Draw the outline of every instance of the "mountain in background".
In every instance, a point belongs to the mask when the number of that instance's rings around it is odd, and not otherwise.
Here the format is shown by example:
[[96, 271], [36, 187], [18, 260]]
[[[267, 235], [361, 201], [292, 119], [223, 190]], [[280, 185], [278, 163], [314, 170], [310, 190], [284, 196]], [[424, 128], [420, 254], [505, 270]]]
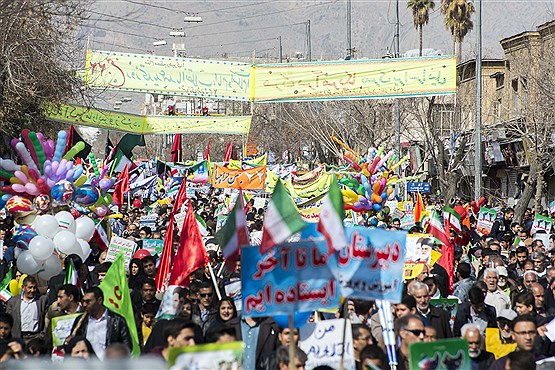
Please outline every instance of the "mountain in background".
[[[284, 59], [307, 56], [307, 32], [306, 21], [310, 20], [311, 32], [312, 60], [336, 60], [347, 56], [347, 0], [317, 1], [159, 1], [124, 0], [116, 2], [97, 1], [91, 5], [91, 14], [83, 33], [89, 36], [90, 47], [97, 49], [137, 53], [152, 53], [160, 55], [172, 55], [172, 43], [183, 44], [185, 51], [182, 55], [205, 58], [249, 58], [255, 49], [257, 58], [276, 60], [279, 54], [279, 36], [281, 36]], [[555, 18], [555, 3], [551, 1], [487, 1], [482, 4], [483, 58], [502, 58], [501, 39], [526, 31]], [[395, 24], [395, 1], [360, 1], [352, 0], [352, 46], [357, 49], [356, 58], [380, 58], [393, 50], [393, 40]], [[439, 13], [440, 4], [439, 0], [423, 33], [424, 48], [438, 49], [449, 55], [452, 51], [452, 37], [443, 24], [443, 16]], [[407, 0], [400, 2], [400, 36], [401, 52], [418, 48], [418, 34], [413, 25], [411, 12], [406, 8]], [[465, 39], [463, 50], [463, 60], [471, 58], [475, 55], [475, 33], [470, 32]], [[188, 13], [202, 17], [203, 23], [185, 23], [184, 18]], [[171, 30], [183, 30], [187, 37], [169, 37]], [[157, 40], [165, 40], [169, 44], [155, 48], [152, 43]]]

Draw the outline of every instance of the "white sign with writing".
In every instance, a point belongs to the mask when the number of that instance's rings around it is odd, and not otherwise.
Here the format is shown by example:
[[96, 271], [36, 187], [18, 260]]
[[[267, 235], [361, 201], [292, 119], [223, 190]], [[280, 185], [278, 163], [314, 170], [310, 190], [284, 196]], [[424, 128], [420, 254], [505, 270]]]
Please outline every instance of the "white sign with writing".
[[186, 217], [187, 211], [183, 211], [174, 215], [174, 219], [179, 230], [181, 233], [184, 223], [184, 221]]
[[108, 249], [106, 258], [106, 262], [113, 262], [120, 253], [124, 253], [124, 258], [126, 269], [127, 270], [131, 259], [136, 249], [137, 244], [134, 241], [123, 238], [116, 236], [112, 236]]
[[341, 365], [341, 359], [343, 351], [345, 351], [344, 360], [344, 370], [355, 370], [355, 362], [351, 326], [349, 325], [345, 328], [345, 319], [334, 319], [305, 324], [300, 329], [299, 347], [306, 353], [308, 357], [305, 368], [310, 370], [320, 365], [327, 365], [333, 368], [339, 369]]

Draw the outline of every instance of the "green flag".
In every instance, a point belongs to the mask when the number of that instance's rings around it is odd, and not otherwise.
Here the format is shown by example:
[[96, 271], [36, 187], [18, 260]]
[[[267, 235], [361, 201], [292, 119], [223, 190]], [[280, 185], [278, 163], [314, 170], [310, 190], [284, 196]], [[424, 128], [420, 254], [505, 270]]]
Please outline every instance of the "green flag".
[[104, 292], [104, 305], [108, 308], [124, 317], [130, 330], [133, 346], [132, 354], [137, 357], [140, 353], [140, 348], [137, 331], [128, 284], [126, 277], [123, 254], [119, 254], [107, 272], [105, 277], [99, 287]]

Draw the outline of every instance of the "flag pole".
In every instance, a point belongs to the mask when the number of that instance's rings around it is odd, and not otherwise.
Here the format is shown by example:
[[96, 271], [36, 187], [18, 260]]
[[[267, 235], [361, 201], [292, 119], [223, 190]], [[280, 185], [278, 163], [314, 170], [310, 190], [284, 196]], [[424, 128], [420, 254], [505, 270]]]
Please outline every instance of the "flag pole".
[[344, 326], [342, 336], [342, 350], [341, 355], [340, 370], [344, 370], [344, 366], [345, 348], [345, 342], [346, 336], [347, 326], [349, 323], [348, 317], [346, 316], [345, 315], [344, 322]]
[[289, 370], [296, 370], [295, 361], [295, 349], [296, 345], [294, 339], [294, 318], [293, 314], [289, 314], [289, 341], [290, 339], [289, 348]]
[[214, 288], [216, 292], [219, 301], [220, 300], [223, 299], [219, 290], [215, 275], [211, 264], [210, 261], [208, 261], [208, 265], [210, 273]]

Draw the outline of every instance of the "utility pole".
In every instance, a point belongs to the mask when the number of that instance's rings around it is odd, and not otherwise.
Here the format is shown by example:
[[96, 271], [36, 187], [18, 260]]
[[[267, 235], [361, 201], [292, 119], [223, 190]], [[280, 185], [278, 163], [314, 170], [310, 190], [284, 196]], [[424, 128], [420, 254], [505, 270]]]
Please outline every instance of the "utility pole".
[[282, 63], [283, 63], [283, 59], [282, 46], [282, 36], [280, 36], [278, 37], [279, 43], [279, 62]]
[[351, 0], [347, 0], [347, 41], [348, 45], [347, 54], [347, 60], [351, 60], [353, 56], [352, 54], [352, 50], [351, 29]]
[[310, 63], [311, 60], [311, 22], [309, 19], [307, 22], [307, 58]]
[[482, 178], [482, 157], [481, 134], [482, 112], [482, 48], [481, 25], [481, 10], [482, 0], [475, 0], [476, 16], [476, 50], [477, 50], [475, 71], [476, 77], [476, 106], [475, 129], [475, 146], [474, 151], [475, 156], [474, 160], [475, 174], [475, 180], [474, 199], [480, 199], [482, 192], [481, 184]]
[[[395, 97], [394, 102], [395, 132], [395, 150], [398, 160], [400, 160], [401, 156], [400, 119], [400, 106], [399, 99]], [[396, 21], [395, 25], [394, 46], [394, 57], [399, 59], [400, 53], [400, 31], [399, 8], [399, 0], [396, 0]], [[397, 174], [399, 174], [401, 169], [399, 166], [397, 169]]]

